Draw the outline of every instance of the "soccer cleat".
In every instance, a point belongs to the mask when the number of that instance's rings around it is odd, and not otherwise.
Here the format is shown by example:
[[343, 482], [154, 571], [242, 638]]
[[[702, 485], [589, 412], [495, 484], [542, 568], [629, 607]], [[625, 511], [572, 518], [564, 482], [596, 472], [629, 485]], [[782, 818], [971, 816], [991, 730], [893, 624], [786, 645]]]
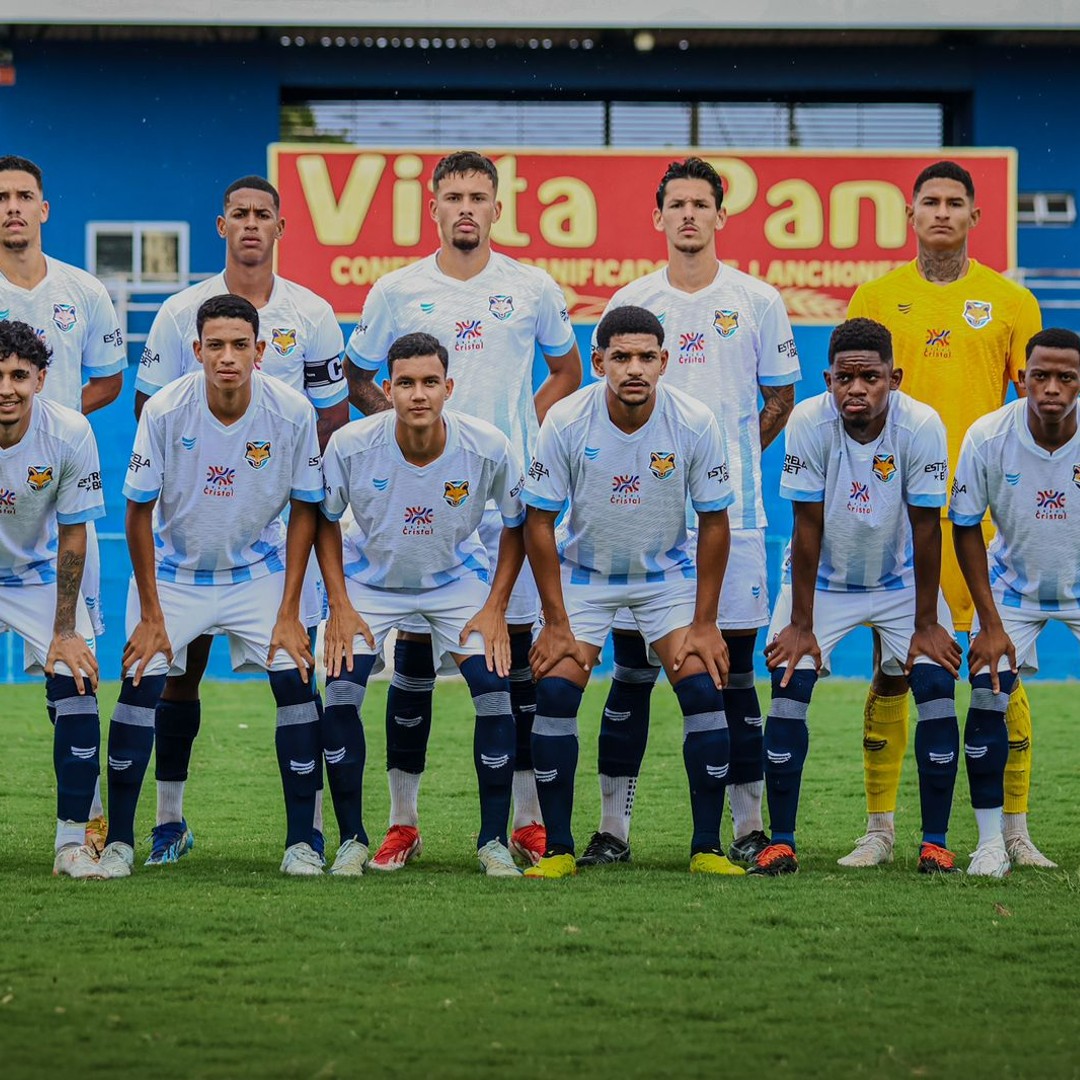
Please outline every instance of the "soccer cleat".
[[692, 856], [689, 867], [690, 873], [701, 873], [732, 876], [744, 876], [747, 871], [743, 868], [734, 864], [723, 854], [719, 852], [698, 852]]
[[[355, 838], [350, 838], [340, 845], [329, 873], [336, 876], [362, 876], [365, 864], [368, 860], [369, 852], [368, 846]], [[317, 857], [322, 858], [319, 852], [314, 849]]]
[[631, 852], [629, 843], [622, 840], [610, 833], [597, 831], [593, 834], [582, 855], [577, 860], [577, 867], [588, 867], [621, 863], [627, 863], [631, 861]]
[[755, 830], [733, 841], [728, 850], [728, 856], [734, 863], [753, 864], [758, 856], [771, 842], [765, 831]]
[[960, 868], [955, 865], [955, 854], [943, 846], [928, 842], [923, 842], [920, 849], [920, 853], [917, 870], [921, 874], [948, 874], [961, 873]]
[[56, 852], [53, 869], [53, 876], [66, 876], [76, 879], [105, 879], [106, 875], [100, 868], [95, 852], [87, 845], [67, 844]]
[[322, 876], [324, 861], [308, 843], [300, 842], [287, 847], [280, 868], [281, 873], [290, 876]]
[[1003, 840], [1000, 836], [991, 841], [979, 844], [971, 856], [971, 860], [967, 872], [969, 876], [996, 878], [1003, 878], [1011, 872], [1011, 863]]
[[525, 870], [524, 877], [532, 879], [557, 879], [577, 875], [577, 865], [573, 854], [569, 853], [544, 855], [536, 865]]
[[134, 862], [134, 852], [132, 847], [124, 842], [114, 841], [106, 846], [99, 859], [98, 864], [105, 877], [112, 879], [131, 876]]
[[508, 848], [497, 840], [493, 839], [477, 850], [477, 857], [481, 868], [486, 876], [497, 877], [520, 877], [522, 873], [514, 863], [513, 858]]
[[873, 831], [866, 834], [858, 839], [852, 852], [838, 860], [838, 865], [851, 868], [865, 868], [892, 862], [894, 839], [893, 834], [882, 831]]
[[108, 830], [107, 820], [102, 814], [88, 821], [85, 833], [85, 845], [94, 850], [95, 854], [100, 857], [106, 845]]
[[375, 854], [368, 863], [370, 869], [385, 872], [401, 870], [407, 862], [419, 857], [422, 852], [422, 841], [417, 827], [404, 825], [391, 825], [386, 836]]
[[758, 856], [754, 864], [746, 871], [748, 875], [767, 876], [778, 876], [796, 873], [798, 869], [798, 860], [793, 848], [789, 843], [780, 842], [770, 844]]
[[532, 822], [529, 824], [515, 829], [510, 836], [509, 848], [514, 857], [521, 863], [526, 866], [536, 865], [543, 856], [546, 850], [546, 830], [544, 825], [538, 822]]
[[1057, 864], [1048, 858], [1035, 846], [1030, 837], [1025, 834], [1006, 837], [1005, 842], [1006, 850], [1013, 865], [1024, 867], [1035, 867], [1047, 869], [1057, 868]]
[[144, 865], [149, 866], [165, 865], [176, 862], [190, 851], [194, 845], [194, 836], [186, 821], [182, 820], [178, 822], [171, 822], [155, 826], [151, 832], [152, 850]]

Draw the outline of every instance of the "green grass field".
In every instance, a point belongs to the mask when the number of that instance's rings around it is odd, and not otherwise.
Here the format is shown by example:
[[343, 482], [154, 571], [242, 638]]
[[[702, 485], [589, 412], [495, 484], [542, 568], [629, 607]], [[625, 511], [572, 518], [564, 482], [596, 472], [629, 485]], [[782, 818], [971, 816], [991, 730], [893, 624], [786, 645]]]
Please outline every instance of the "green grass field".
[[[194, 853], [172, 868], [142, 869], [142, 840], [133, 879], [110, 882], [61, 881], [50, 876], [54, 806], [50, 737], [40, 686], [3, 688], [4, 756], [0, 797], [0, 910], [7, 912], [0, 950], [0, 1077], [251, 1077], [490, 1076], [1063, 1077], [1080, 1075], [1076, 1011], [1080, 979], [1080, 837], [1073, 824], [1080, 788], [1076, 763], [1077, 687], [1031, 685], [1036, 732], [1033, 834], [1063, 870], [1017, 872], [1003, 882], [919, 878], [914, 872], [918, 819], [913, 761], [906, 766], [898, 813], [898, 862], [881, 870], [842, 872], [834, 863], [862, 830], [861, 684], [830, 680], [818, 690], [811, 716], [812, 740], [799, 821], [803, 872], [788, 879], [703, 879], [687, 874], [688, 810], [677, 707], [666, 685], [654, 694], [654, 727], [635, 812], [634, 863], [557, 882], [483, 879], [473, 857], [476, 816], [469, 701], [463, 684], [439, 685], [429, 767], [420, 796], [425, 856], [401, 873], [354, 880], [286, 880], [278, 874], [284, 818], [273, 748], [273, 701], [261, 683], [209, 685], [185, 806], [198, 838]], [[598, 812], [594, 732], [605, 688], [596, 686], [585, 697], [576, 823], [579, 844], [588, 839]], [[381, 720], [385, 683], [369, 692], [367, 826], [377, 844], [387, 813]], [[960, 778], [951, 844], [966, 865], [975, 829]], [[140, 836], [152, 825], [152, 781], [141, 803]], [[115, 684], [101, 688], [106, 716], [115, 698]]]

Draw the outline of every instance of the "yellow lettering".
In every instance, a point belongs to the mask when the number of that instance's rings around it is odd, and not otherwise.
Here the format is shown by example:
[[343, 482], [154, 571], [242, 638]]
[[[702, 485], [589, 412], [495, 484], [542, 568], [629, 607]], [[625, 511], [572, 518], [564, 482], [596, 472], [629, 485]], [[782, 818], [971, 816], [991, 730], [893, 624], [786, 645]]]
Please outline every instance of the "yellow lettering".
[[875, 236], [877, 245], [882, 248], [902, 248], [906, 242], [907, 230], [904, 192], [889, 182], [870, 180], [840, 182], [832, 190], [830, 196], [830, 242], [837, 250], [855, 247], [859, 239], [859, 224], [861, 203], [864, 198], [873, 202], [875, 214]]
[[335, 197], [325, 157], [317, 154], [305, 154], [297, 157], [297, 169], [317, 238], [321, 244], [329, 246], [348, 246], [355, 243], [368, 213], [387, 160], [379, 154], [360, 154], [355, 158], [339, 201]]
[[404, 247], [417, 245], [420, 241], [424, 198], [423, 188], [418, 179], [423, 169], [423, 159], [416, 155], [404, 153], [395, 159], [393, 168], [397, 180], [393, 185], [392, 208], [392, 234], [395, 245]]
[[537, 193], [539, 201], [547, 208], [540, 214], [540, 231], [544, 239], [553, 246], [561, 247], [584, 248], [596, 243], [598, 224], [596, 201], [591, 188], [577, 177], [561, 176], [546, 180], [539, 187]]
[[781, 249], [818, 247], [822, 242], [824, 234], [824, 216], [820, 197], [814, 186], [807, 181], [794, 178], [778, 182], [769, 189], [766, 198], [769, 205], [783, 208], [770, 215], [765, 224], [765, 237], [774, 247]]
[[725, 194], [723, 205], [730, 217], [746, 210], [753, 202], [758, 192], [758, 181], [754, 170], [744, 160], [736, 158], [705, 158], [715, 168], [725, 183]]
[[351, 283], [350, 271], [351, 259], [347, 256], [339, 256], [332, 259], [330, 265], [330, 275], [331, 279], [335, 284], [345, 286]]
[[499, 220], [494, 223], [491, 234], [492, 241], [501, 246], [520, 247], [528, 246], [531, 239], [529, 235], [518, 230], [517, 221], [517, 196], [527, 188], [526, 180], [517, 176], [517, 158], [512, 154], [494, 160], [499, 179], [498, 193], [502, 203], [502, 210]]

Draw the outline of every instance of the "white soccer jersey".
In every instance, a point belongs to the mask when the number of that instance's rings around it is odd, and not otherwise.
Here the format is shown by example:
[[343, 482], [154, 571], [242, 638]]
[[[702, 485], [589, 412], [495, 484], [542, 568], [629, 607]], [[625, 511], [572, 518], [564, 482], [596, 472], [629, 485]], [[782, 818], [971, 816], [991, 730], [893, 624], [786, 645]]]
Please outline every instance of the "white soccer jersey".
[[575, 343], [565, 298], [557, 283], [545, 272], [494, 251], [484, 270], [466, 282], [451, 278], [439, 271], [436, 254], [382, 277], [369, 292], [360, 321], [349, 338], [345, 353], [354, 364], [366, 370], [378, 370], [394, 340], [409, 332], [427, 332], [436, 337], [449, 353], [449, 375], [455, 379], [455, 391], [446, 408], [490, 422], [510, 439], [523, 461], [528, 461], [538, 428], [533, 399], [532, 374], [536, 343], [547, 355], [562, 356]]
[[52, 358], [41, 396], [81, 412], [82, 386], [88, 379], [107, 377], [123, 371], [127, 363], [122, 331], [111, 299], [102, 283], [82, 269], [46, 256], [46, 276], [32, 290], [13, 285], [0, 273], [0, 319], [19, 320], [31, 325], [52, 351]]
[[997, 531], [988, 549], [989, 576], [997, 602], [1005, 607], [1037, 611], [1077, 610], [1080, 606], [1080, 490], [1080, 432], [1052, 454], [1035, 443], [1027, 423], [1027, 403], [1020, 399], [978, 419], [966, 433], [952, 486], [949, 517], [959, 525], [978, 525], [988, 508]]
[[[281, 380], [306, 396], [317, 409], [327, 408], [347, 398], [347, 388], [340, 359], [343, 348], [343, 334], [329, 303], [303, 286], [275, 275], [269, 302], [259, 310], [259, 340], [267, 342], [259, 370]], [[212, 297], [229, 292], [223, 272], [167, 298], [155, 318], [141, 358], [136, 388], [150, 396], [176, 379], [199, 368], [192, 344], [198, 337], [196, 318], [200, 305]]]
[[521, 463], [507, 438], [491, 425], [471, 417], [444, 412], [447, 440], [442, 455], [421, 468], [406, 462], [395, 437], [396, 413], [389, 411], [349, 424], [332, 435], [324, 456], [325, 498], [322, 511], [333, 522], [350, 506], [354, 517], [344, 538], [345, 573], [349, 578], [369, 586], [391, 589], [427, 589], [472, 575], [488, 582], [489, 559], [478, 533], [486, 502], [493, 499], [507, 528], [521, 525], [525, 516], [520, 496], [524, 481]]
[[579, 390], [552, 406], [540, 431], [536, 452], [527, 476], [524, 500], [529, 506], [548, 511], [561, 511], [570, 504], [559, 531], [559, 554], [567, 580], [575, 584], [626, 584], [695, 577], [694, 562], [689, 550], [685, 509], [688, 497], [697, 513], [725, 510], [733, 500], [723, 438], [717, 422], [708, 408], [676, 390], [657, 386], [654, 411], [644, 426], [632, 434], [623, 433], [611, 422], [606, 401], [607, 382], [601, 381]]
[[670, 285], [667, 267], [636, 280], [614, 293], [605, 312], [621, 306], [640, 306], [654, 313], [663, 324], [669, 359], [663, 383], [686, 393], [709, 407], [721, 422], [725, 434], [735, 500], [729, 511], [732, 529], [763, 529], [767, 524], [761, 485], [758, 385], [777, 386], [795, 384], [801, 377], [797, 350], [783, 299], [774, 287], [721, 263], [714, 282], [706, 288], [689, 294]]
[[154, 396], [142, 412], [123, 494], [135, 503], [158, 499], [154, 514], [155, 552], [158, 579], [196, 585], [219, 585], [254, 579], [284, 570], [281, 525], [276, 519], [291, 499], [317, 503], [323, 498], [315, 412], [307, 399], [278, 380], [253, 372], [251, 402], [243, 418], [228, 427], [213, 417], [206, 402], [204, 374], [200, 371], [184, 376]]
[[90, 521], [105, 515], [97, 447], [88, 420], [80, 413], [39, 396], [33, 400], [30, 424], [21, 441], [9, 449], [0, 449], [0, 586], [24, 586], [56, 582], [58, 524], [67, 525]]
[[[939, 507], [945, 505], [947, 467], [946, 436], [943, 424], [934, 410], [897, 390], [890, 393], [886, 424], [878, 439], [864, 446], [847, 436], [831, 393], [827, 392], [797, 404], [785, 430], [786, 448], [780, 492], [787, 500], [824, 503], [824, 529], [816, 588], [842, 592], [906, 588], [914, 585], [912, 534], [906, 506]], [[790, 554], [784, 560], [784, 583], [790, 583]]]

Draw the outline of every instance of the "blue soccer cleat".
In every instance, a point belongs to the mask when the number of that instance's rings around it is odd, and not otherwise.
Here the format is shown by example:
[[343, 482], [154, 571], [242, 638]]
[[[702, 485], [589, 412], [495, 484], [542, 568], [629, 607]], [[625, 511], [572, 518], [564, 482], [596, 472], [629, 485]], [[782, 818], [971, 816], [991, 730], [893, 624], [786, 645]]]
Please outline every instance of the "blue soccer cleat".
[[194, 847], [194, 836], [185, 819], [178, 822], [171, 822], [155, 826], [151, 833], [152, 850], [144, 865], [153, 866], [175, 863]]

